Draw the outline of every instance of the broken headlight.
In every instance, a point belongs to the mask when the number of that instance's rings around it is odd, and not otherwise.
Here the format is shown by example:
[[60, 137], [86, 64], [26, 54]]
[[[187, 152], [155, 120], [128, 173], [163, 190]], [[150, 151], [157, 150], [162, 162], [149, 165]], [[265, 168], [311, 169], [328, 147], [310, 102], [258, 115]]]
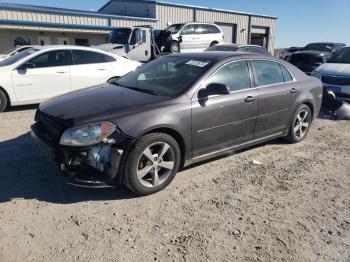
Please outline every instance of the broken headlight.
[[62, 136], [60, 140], [60, 145], [71, 146], [89, 146], [97, 144], [101, 142], [105, 139], [109, 137], [116, 129], [116, 125], [112, 123], [108, 122], [99, 122], [97, 123], [89, 124], [70, 128], [65, 131]]

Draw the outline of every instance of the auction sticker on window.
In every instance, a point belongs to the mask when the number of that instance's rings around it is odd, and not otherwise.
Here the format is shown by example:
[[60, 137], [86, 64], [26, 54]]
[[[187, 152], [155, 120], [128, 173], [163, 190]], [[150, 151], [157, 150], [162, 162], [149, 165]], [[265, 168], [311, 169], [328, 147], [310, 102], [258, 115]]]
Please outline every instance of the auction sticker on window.
[[200, 61], [191, 60], [189, 61], [185, 64], [199, 67], [204, 67], [210, 63], [208, 62], [206, 62]]

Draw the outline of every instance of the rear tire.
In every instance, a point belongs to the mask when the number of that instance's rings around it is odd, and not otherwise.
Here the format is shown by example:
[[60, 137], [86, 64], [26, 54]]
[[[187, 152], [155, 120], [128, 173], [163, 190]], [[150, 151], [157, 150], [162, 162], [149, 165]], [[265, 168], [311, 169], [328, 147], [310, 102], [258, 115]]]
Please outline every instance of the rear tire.
[[288, 136], [285, 138], [291, 143], [297, 143], [303, 141], [306, 137], [309, 131], [311, 125], [312, 119], [312, 114], [311, 109], [306, 105], [304, 104], [299, 107], [294, 116], [292, 122], [290, 126]]
[[8, 106], [9, 102], [7, 97], [5, 93], [1, 90], [0, 91], [0, 112], [4, 112]]
[[218, 42], [212, 42], [210, 45], [210, 47], [214, 46], [218, 44]]
[[179, 42], [173, 41], [170, 46], [170, 52], [173, 53], [180, 53], [180, 44], [178, 43]]
[[123, 174], [123, 184], [138, 195], [147, 195], [155, 193], [167, 187], [173, 180], [179, 168], [181, 160], [180, 148], [174, 138], [164, 133], [152, 133], [144, 136], [139, 140], [127, 156]]

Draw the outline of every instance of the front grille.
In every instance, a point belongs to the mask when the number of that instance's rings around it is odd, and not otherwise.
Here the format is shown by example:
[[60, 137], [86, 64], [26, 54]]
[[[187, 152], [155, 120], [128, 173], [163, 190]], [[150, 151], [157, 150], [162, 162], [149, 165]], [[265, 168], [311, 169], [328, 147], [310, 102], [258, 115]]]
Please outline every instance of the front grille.
[[39, 125], [40, 129], [44, 136], [46, 141], [52, 144], [58, 144], [61, 136], [65, 129], [72, 125], [70, 125], [70, 121], [61, 120], [46, 114], [42, 112], [38, 109], [38, 110], [36, 114], [35, 119]]
[[350, 84], [350, 77], [332, 76], [323, 76], [322, 78], [322, 82], [326, 84], [332, 85], [343, 86], [349, 86]]

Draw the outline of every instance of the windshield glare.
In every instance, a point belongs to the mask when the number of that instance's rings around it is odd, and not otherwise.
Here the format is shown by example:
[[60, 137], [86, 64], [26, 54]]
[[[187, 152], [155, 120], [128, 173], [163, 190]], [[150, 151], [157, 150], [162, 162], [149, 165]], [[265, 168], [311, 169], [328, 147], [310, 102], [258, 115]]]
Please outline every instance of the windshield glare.
[[34, 48], [30, 48], [15, 54], [2, 61], [0, 61], [0, 67], [8, 66], [13, 64], [21, 60], [27, 56], [33, 54], [39, 50]]
[[131, 29], [127, 28], [118, 28], [120, 29], [113, 30], [111, 34], [110, 35], [108, 43], [119, 44], [127, 44], [131, 33]]
[[173, 33], [171, 34], [175, 34], [177, 33], [181, 30], [184, 25], [185, 24], [175, 24], [170, 26], [165, 30], [167, 31]]
[[141, 67], [137, 70], [119, 79], [116, 83], [121, 86], [141, 89], [152, 92], [156, 95], [168, 97], [174, 97], [183, 93], [212, 66], [213, 62], [207, 59], [202, 59], [183, 57], [162, 57]]
[[331, 57], [328, 61], [328, 63], [337, 63], [346, 64], [350, 64], [350, 47], [347, 47], [340, 50], [335, 53]]
[[331, 52], [332, 48], [333, 50], [334, 45], [329, 43], [316, 43], [314, 44], [310, 44], [305, 47], [304, 50], [311, 50], [325, 52]]

